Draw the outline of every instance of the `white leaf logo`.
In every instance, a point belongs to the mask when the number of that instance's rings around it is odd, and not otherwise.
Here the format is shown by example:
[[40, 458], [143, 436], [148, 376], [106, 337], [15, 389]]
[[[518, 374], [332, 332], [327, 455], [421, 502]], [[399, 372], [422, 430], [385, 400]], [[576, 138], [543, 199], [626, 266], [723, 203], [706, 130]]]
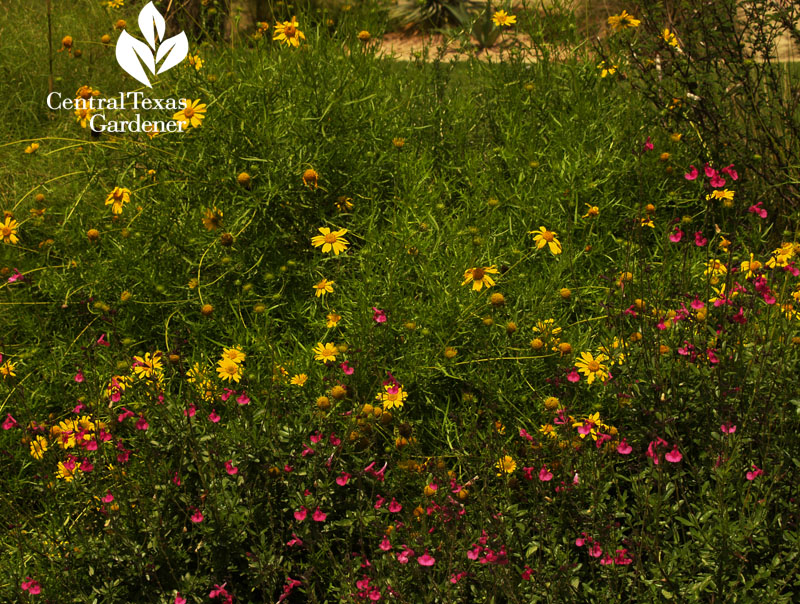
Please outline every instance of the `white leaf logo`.
[[[138, 19], [139, 28], [148, 44], [143, 43], [123, 30], [116, 45], [116, 57], [119, 64], [126, 72], [138, 81], [147, 86], [152, 87], [148, 75], [142, 66], [147, 67], [152, 74], [160, 74], [180, 63], [188, 53], [188, 40], [184, 32], [165, 40], [164, 37], [166, 25], [163, 17], [155, 7], [151, 1], [140, 11]], [[160, 67], [156, 72], [156, 65], [163, 60]]]

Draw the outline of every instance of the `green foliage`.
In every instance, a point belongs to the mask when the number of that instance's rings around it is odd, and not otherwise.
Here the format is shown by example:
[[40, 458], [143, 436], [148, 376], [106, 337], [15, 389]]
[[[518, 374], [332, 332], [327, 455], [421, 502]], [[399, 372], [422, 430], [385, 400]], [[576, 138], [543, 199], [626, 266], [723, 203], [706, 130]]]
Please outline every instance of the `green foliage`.
[[[207, 106], [203, 123], [183, 134], [90, 134], [70, 113], [47, 110], [47, 51], [41, 46], [0, 55], [9, 139], [0, 146], [0, 207], [17, 221], [18, 243], [0, 242], [0, 333], [1, 515], [0, 601], [123, 602], [225, 601], [221, 588], [241, 602], [359, 602], [375, 595], [403, 602], [687, 601], [790, 602], [797, 599], [800, 400], [794, 392], [800, 351], [797, 232], [781, 233], [748, 207], [761, 179], [742, 167], [733, 199], [715, 199], [709, 179], [682, 176], [706, 138], [692, 128], [664, 122], [616, 71], [603, 77], [595, 59], [575, 52], [563, 61], [540, 60], [395, 62], [377, 57], [384, 16], [377, 6], [326, 16], [297, 14], [305, 38], [296, 49], [273, 41], [273, 29], [237, 47], [214, 39], [189, 49], [203, 66], [181, 65], [159, 76], [147, 97], [196, 99]], [[109, 98], [136, 85], [117, 68], [113, 48], [91, 43], [121, 16], [135, 24], [139, 3], [116, 12], [89, 3], [54, 13], [54, 39], [70, 34], [84, 55], [54, 54], [55, 89], [69, 98], [85, 84]], [[4, 13], [13, 25], [0, 42], [12, 50], [41, 37], [39, 6]], [[337, 254], [311, 242], [321, 227], [345, 231], [346, 249]], [[566, 21], [550, 30], [520, 15], [519, 28], [544, 48]], [[105, 201], [115, 186], [131, 190], [119, 215]], [[326, 364], [314, 357], [323, 343], [337, 359]], [[31, 578], [42, 587], [40, 596], [21, 589]], [[333, 291], [315, 295], [324, 278]], [[131, 119], [130, 109], [106, 117]], [[171, 121], [172, 110], [152, 114]]]

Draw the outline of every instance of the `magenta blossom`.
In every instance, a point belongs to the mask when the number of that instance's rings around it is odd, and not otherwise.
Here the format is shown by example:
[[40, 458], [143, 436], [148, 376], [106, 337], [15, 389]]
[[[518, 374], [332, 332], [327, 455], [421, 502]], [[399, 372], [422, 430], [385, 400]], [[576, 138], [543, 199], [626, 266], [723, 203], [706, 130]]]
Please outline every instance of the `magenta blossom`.
[[340, 486], [345, 486], [348, 482], [351, 475], [346, 472], [342, 472], [335, 480], [336, 484]]
[[756, 478], [764, 474], [763, 470], [759, 468], [754, 464], [752, 466], [752, 470], [746, 473], [746, 477], [748, 481], [752, 481]]
[[413, 550], [409, 548], [404, 544], [402, 547], [404, 548], [402, 552], [397, 552], [396, 557], [399, 563], [404, 564], [408, 563], [409, 561], [415, 554]]
[[387, 320], [386, 312], [376, 307], [372, 307], [374, 312], [373, 317], [373, 321], [377, 323], [385, 323]]
[[761, 219], [766, 219], [768, 215], [766, 209], [761, 207], [763, 202], [759, 201], [759, 202], [749, 207], [748, 212], [757, 214]]
[[548, 470], [546, 466], [542, 466], [539, 472], [539, 480], [546, 482], [552, 480], [554, 474]]
[[238, 467], [234, 466], [232, 462], [232, 460], [229, 460], [225, 462], [225, 466], [226, 472], [230, 475], [236, 475], [238, 472]]
[[212, 411], [209, 415], [208, 418], [211, 422], [216, 423], [220, 422], [221, 417], [220, 415], [216, 413], [215, 409], [212, 409]]
[[674, 445], [672, 450], [665, 454], [664, 458], [668, 461], [672, 463], [679, 463], [682, 459], [682, 455], [679, 451], [677, 445]]
[[317, 507], [313, 513], [312, 515], [312, 519], [316, 522], [323, 522], [327, 519], [327, 514], [321, 511], [319, 507]]
[[733, 424], [729, 421], [727, 421], [720, 426], [720, 431], [728, 435], [732, 434], [736, 432], [737, 426]]
[[286, 545], [290, 547], [298, 546], [302, 546], [303, 545], [303, 541], [294, 533], [292, 533], [292, 539], [288, 541]]
[[625, 438], [617, 445], [617, 451], [619, 454], [626, 455], [630, 454], [632, 452], [632, 448], [627, 442]]
[[738, 173], [734, 168], [734, 164], [731, 164], [722, 168], [721, 172], [727, 175], [734, 181], [738, 180]]
[[674, 243], [676, 243], [680, 242], [683, 236], [683, 233], [681, 229], [676, 227], [675, 231], [668, 236], [669, 240]]
[[306, 507], [301, 505], [300, 509], [294, 512], [294, 518], [299, 522], [303, 522], [307, 516], [308, 511]]
[[420, 565], [428, 567], [435, 565], [435, 558], [434, 558], [428, 554], [428, 550], [426, 549], [423, 555], [418, 557], [417, 560]]
[[694, 180], [698, 177], [699, 173], [697, 169], [694, 165], [690, 165], [689, 168], [690, 168], [689, 172], [684, 174], [684, 178], [689, 181], [693, 181]]
[[194, 507], [194, 512], [190, 518], [190, 520], [194, 523], [199, 523], [203, 521], [204, 517], [202, 513], [199, 509], [195, 508]]
[[41, 589], [40, 584], [29, 576], [28, 575], [21, 585], [21, 590], [26, 591], [31, 595], [37, 595], [41, 593]]
[[13, 416], [9, 413], [7, 413], [7, 417], [3, 423], [3, 430], [9, 430], [13, 428], [18, 426], [18, 423]]
[[652, 142], [651, 143], [651, 138], [648, 136], [643, 146], [643, 152], [645, 152], [650, 151], [654, 149], [654, 146]]
[[707, 238], [704, 237], [702, 231], [697, 231], [695, 234], [695, 245], [699, 247], [701, 247], [705, 246], [708, 242]]
[[186, 604], [187, 601], [186, 598], [182, 597], [179, 592], [176, 592], [176, 594], [174, 600], [174, 604]]
[[566, 376], [568, 381], [574, 383], [578, 382], [580, 379], [580, 375], [576, 369], [577, 368], [573, 368]]
[[340, 365], [341, 370], [343, 371], [345, 375], [352, 375], [354, 372], [354, 368], [349, 365], [348, 361], [343, 361]]
[[391, 550], [392, 546], [389, 539], [387, 535], [384, 535], [384, 536], [379, 546], [380, 549], [385, 552]]
[[250, 399], [247, 395], [246, 392], [243, 391], [237, 398], [236, 400], [239, 405], [246, 405], [250, 403]]

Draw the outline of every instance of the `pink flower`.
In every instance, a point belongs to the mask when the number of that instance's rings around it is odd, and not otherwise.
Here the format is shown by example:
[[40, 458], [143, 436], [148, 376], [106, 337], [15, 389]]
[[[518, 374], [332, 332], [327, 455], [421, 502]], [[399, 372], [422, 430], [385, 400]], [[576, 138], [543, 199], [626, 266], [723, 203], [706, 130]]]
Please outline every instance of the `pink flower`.
[[84, 381], [84, 376], [81, 371], [78, 371], [76, 375], [74, 377], [74, 381], [77, 383], [83, 383]]
[[149, 427], [149, 425], [143, 415], [140, 414], [139, 418], [137, 421], [136, 425], [136, 429], [143, 431], [146, 431]]
[[683, 234], [682, 230], [681, 229], [676, 227], [675, 231], [668, 236], [669, 240], [674, 243], [677, 243], [681, 241]]
[[73, 408], [72, 412], [78, 414], [86, 407], [83, 403], [79, 400], [77, 405]]
[[610, 565], [614, 563], [614, 559], [607, 553], [605, 553], [601, 559], [600, 562], [601, 565]]
[[695, 234], [695, 245], [699, 247], [701, 247], [705, 246], [708, 242], [708, 241], [703, 235], [702, 231], [697, 231]]
[[721, 172], [727, 175], [734, 181], [738, 180], [738, 173], [734, 168], [734, 164], [731, 164], [722, 168]]
[[174, 599], [174, 604], [186, 604], [187, 601], [186, 598], [182, 597], [179, 592], [176, 592], [176, 595]]
[[402, 505], [393, 498], [388, 507], [389, 511], [392, 513], [397, 513], [401, 511], [402, 509]]
[[96, 342], [97, 345], [107, 346], [106, 347], [110, 346], [110, 343], [105, 340], [106, 334], [104, 333], [103, 332]]
[[552, 472], [548, 471], [546, 467], [547, 466], [542, 466], [539, 472], [539, 480], [542, 481], [548, 481], [552, 480], [553, 476]]
[[110, 490], [107, 490], [107, 494], [106, 495], [102, 497], [101, 501], [104, 503], [110, 503], [114, 501], [114, 497]]
[[232, 460], [229, 460], [225, 462], [225, 466], [226, 472], [230, 475], [234, 475], [238, 473], [238, 467], [237, 467], [232, 464]]
[[589, 548], [589, 555], [596, 558], [602, 556], [603, 552], [601, 547], [598, 542], [593, 542]]
[[699, 310], [705, 307], [705, 303], [700, 300], [696, 295], [694, 299], [690, 304], [691, 308], [695, 310]]
[[187, 410], [186, 408], [183, 412], [185, 417], [194, 417], [196, 414], [196, 407], [192, 402]]
[[666, 453], [664, 457], [668, 461], [672, 463], [679, 463], [682, 459], [682, 455], [679, 451], [677, 445], [674, 445], [672, 450], [670, 452]]
[[435, 558], [434, 558], [428, 554], [428, 550], [426, 549], [423, 555], [417, 558], [419, 565], [429, 567], [435, 565]]
[[617, 445], [617, 451], [619, 454], [626, 455], [630, 454], [632, 452], [632, 448], [627, 442], [625, 438]]
[[297, 537], [295, 533], [292, 533], [292, 539], [285, 544], [290, 547], [298, 546], [302, 546], [303, 545], [303, 541], [298, 537]]
[[13, 283], [19, 280], [23, 280], [24, 282], [24, 278], [23, 274], [18, 271], [18, 269], [14, 268], [14, 273], [8, 278], [7, 282], [9, 283]]
[[690, 165], [690, 169], [688, 173], [684, 174], [684, 178], [689, 181], [693, 181], [694, 180], [698, 177], [699, 173], [697, 169], [694, 165]]
[[521, 428], [519, 430], [519, 436], [529, 441], [533, 441], [533, 438], [525, 429]]
[[203, 521], [204, 517], [202, 513], [199, 509], [195, 508], [195, 510], [193, 514], [190, 518], [190, 520], [194, 523], [199, 523]]
[[389, 538], [385, 534], [379, 546], [380, 549], [385, 552], [390, 550], [392, 547]]
[[243, 406], [249, 404], [251, 400], [247, 395], [246, 392], [242, 392], [237, 398], [236, 400], [238, 404]]
[[344, 486], [348, 483], [349, 479], [351, 476], [350, 474], [346, 472], [342, 472], [335, 480], [336, 484], [340, 486]]
[[628, 565], [632, 563], [632, 559], [626, 555], [628, 549], [616, 549], [616, 556], [613, 562], [617, 565]]
[[409, 548], [405, 545], [403, 545], [404, 551], [396, 553], [396, 557], [399, 563], [404, 564], [408, 563], [411, 557], [415, 555], [413, 550]]
[[761, 219], [767, 218], [767, 211], [761, 207], [763, 202], [759, 201], [759, 202], [749, 207], [748, 212], [757, 214]]
[[135, 415], [132, 411], [128, 410], [126, 407], [122, 407], [122, 411], [123, 412], [118, 415], [118, 422], [122, 422], [126, 419]]
[[463, 571], [462, 572], [456, 573], [451, 574], [450, 581], [452, 584], [456, 584], [463, 578], [467, 576], [467, 572]]
[[387, 321], [386, 311], [376, 308], [378, 307], [372, 307], [374, 312], [373, 317], [373, 321], [377, 323], [383, 323]]
[[581, 547], [585, 544], [586, 540], [586, 534], [582, 532], [582, 536], [581, 536], [577, 538], [576, 537], [575, 544], [577, 547]]
[[211, 422], [216, 423], [220, 422], [221, 417], [216, 413], [215, 409], [212, 409], [212, 411], [209, 415], [208, 418]]
[[374, 509], [376, 509], [376, 510], [381, 508], [385, 501], [384, 497], [380, 495], [378, 495], [376, 501], [374, 505]]
[[352, 375], [354, 372], [354, 368], [349, 365], [348, 361], [343, 361], [340, 365], [341, 370], [343, 371], [345, 375]]
[[28, 592], [32, 595], [37, 595], [41, 592], [41, 588], [38, 581], [34, 580], [28, 575], [21, 585], [21, 589]]
[[308, 512], [307, 508], [305, 506], [301, 506], [301, 508], [293, 513], [294, 517], [298, 522], [303, 522], [307, 516], [307, 512]]
[[724, 422], [720, 427], [721, 432], [725, 433], [726, 434], [732, 434], [736, 432], [737, 426], [733, 424], [729, 421]]
[[304, 448], [301, 454], [302, 458], [310, 455], [314, 455], [315, 451], [315, 450], [306, 444], [304, 444]]
[[327, 519], [327, 514], [322, 512], [318, 506], [313, 513], [312, 515], [312, 519], [317, 522], [323, 522]]
[[706, 162], [704, 165], [704, 172], [706, 177], [708, 178], [712, 178], [716, 174], [716, 170], [714, 169]]
[[526, 581], [530, 581], [533, 573], [533, 569], [526, 565], [524, 570], [521, 575], [521, 578]]
[[227, 583], [223, 583], [221, 586], [215, 584], [214, 588], [209, 594], [209, 598], [213, 599], [218, 597], [222, 597], [227, 598], [227, 602], [232, 602], [232, 599], [227, 591], [225, 587]]
[[229, 388], [224, 388], [224, 392], [220, 397], [223, 402], [227, 402], [232, 395], [235, 394], [235, 391]]
[[574, 383], [578, 382], [580, 379], [580, 375], [576, 369], [577, 368], [573, 368], [566, 376], [568, 381]]
[[650, 151], [654, 149], [654, 146], [652, 142], [651, 143], [651, 138], [648, 136], [643, 146], [643, 152], [645, 152]]
[[752, 466], [753, 470], [746, 473], [746, 477], [748, 481], [752, 481], [756, 478], [764, 474], [763, 470], [759, 468], [754, 464]]
[[13, 417], [10, 413], [7, 413], [7, 417], [3, 423], [3, 430], [9, 430], [13, 428], [18, 426], [18, 422]]
[[718, 172], [714, 172], [714, 175], [710, 178], [709, 184], [714, 188], [720, 188], [725, 186], [726, 180], [721, 177]]
[[172, 479], [172, 481], [175, 485], [179, 486], [182, 484], [179, 476], [177, 471], [174, 471]]

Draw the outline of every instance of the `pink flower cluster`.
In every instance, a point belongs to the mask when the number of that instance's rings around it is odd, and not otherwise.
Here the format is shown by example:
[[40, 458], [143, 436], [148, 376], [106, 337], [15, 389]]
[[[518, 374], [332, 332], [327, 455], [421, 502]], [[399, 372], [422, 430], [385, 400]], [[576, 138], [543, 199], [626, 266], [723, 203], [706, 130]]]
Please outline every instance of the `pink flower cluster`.
[[582, 532], [580, 537], [576, 538], [575, 543], [576, 547], [582, 547], [587, 544], [587, 550], [590, 556], [596, 558], [601, 558], [600, 563], [604, 565], [628, 565], [632, 563], [632, 559], [627, 554], [627, 549], [616, 549], [614, 557], [608, 552], [604, 553], [602, 548], [599, 543], [591, 536], [584, 532]]
[[[650, 442], [647, 451], [647, 456], [650, 457], [655, 465], [659, 465], [659, 453], [658, 449], [661, 447], [668, 448], [668, 442], [658, 436], [657, 438]], [[672, 463], [679, 463], [683, 457], [678, 449], [678, 445], [674, 444], [672, 449], [663, 455], [665, 460]]]

